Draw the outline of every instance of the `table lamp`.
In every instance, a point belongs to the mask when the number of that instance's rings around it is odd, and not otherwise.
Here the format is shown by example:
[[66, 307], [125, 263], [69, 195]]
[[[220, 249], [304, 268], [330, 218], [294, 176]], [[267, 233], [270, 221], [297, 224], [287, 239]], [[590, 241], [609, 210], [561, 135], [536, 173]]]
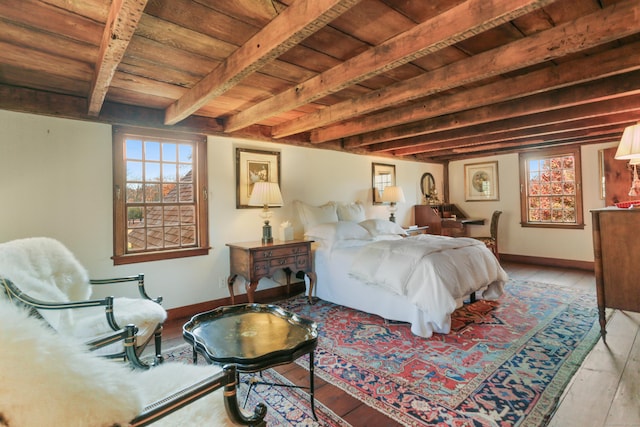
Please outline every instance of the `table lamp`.
[[270, 220], [272, 213], [269, 209], [269, 206], [283, 206], [283, 200], [278, 184], [271, 182], [255, 182], [248, 204], [250, 206], [263, 206], [263, 209], [260, 215], [264, 221], [262, 243], [273, 243], [272, 228], [270, 224]]
[[395, 222], [395, 215], [394, 215], [397, 210], [396, 204], [399, 202], [405, 202], [404, 194], [402, 188], [398, 186], [388, 186], [384, 188], [382, 196], [382, 202], [390, 202], [389, 208], [390, 214], [389, 221]]
[[640, 164], [640, 122], [638, 124], [626, 127], [624, 131], [618, 148], [614, 157], [619, 160], [630, 160], [629, 164], [633, 169], [633, 177], [631, 187], [628, 195], [634, 197], [640, 195], [640, 179], [638, 179], [637, 170], [637, 165]]

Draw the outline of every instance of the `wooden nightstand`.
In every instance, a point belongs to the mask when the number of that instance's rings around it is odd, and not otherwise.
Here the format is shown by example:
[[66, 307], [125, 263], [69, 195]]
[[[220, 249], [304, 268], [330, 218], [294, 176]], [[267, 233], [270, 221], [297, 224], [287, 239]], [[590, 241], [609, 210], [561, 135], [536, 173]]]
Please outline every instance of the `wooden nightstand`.
[[282, 269], [286, 272], [287, 284], [287, 293], [290, 294], [290, 284], [292, 272], [304, 272], [309, 278], [309, 290], [308, 294], [309, 302], [312, 303], [312, 293], [316, 278], [312, 265], [311, 248], [312, 240], [293, 240], [289, 241], [274, 241], [274, 243], [264, 244], [260, 241], [225, 244], [230, 248], [230, 275], [228, 279], [228, 285], [232, 304], [236, 304], [233, 288], [234, 281], [239, 274], [249, 282], [246, 286], [247, 296], [250, 303], [254, 303], [254, 293], [260, 279], [264, 277], [270, 277], [278, 270]]

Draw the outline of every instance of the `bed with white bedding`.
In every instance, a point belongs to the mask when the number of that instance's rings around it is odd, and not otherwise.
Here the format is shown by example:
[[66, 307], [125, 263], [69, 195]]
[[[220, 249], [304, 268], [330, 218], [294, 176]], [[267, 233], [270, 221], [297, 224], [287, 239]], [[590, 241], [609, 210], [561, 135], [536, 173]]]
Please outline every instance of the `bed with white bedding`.
[[332, 209], [324, 205], [325, 213], [315, 212], [316, 217], [310, 218], [310, 209], [306, 204], [297, 207], [305, 229], [305, 237], [314, 240], [314, 268], [316, 275], [315, 296], [324, 300], [381, 316], [385, 319], [410, 323], [412, 332], [418, 336], [429, 337], [434, 333], [448, 333], [451, 327], [450, 315], [471, 293], [486, 299], [497, 299], [503, 292], [503, 287], [508, 277], [495, 257], [482, 242], [469, 238], [453, 238], [441, 236], [425, 235], [402, 237], [403, 229], [390, 221], [376, 219], [362, 220], [361, 214], [354, 216], [344, 215], [340, 218], [331, 214]]

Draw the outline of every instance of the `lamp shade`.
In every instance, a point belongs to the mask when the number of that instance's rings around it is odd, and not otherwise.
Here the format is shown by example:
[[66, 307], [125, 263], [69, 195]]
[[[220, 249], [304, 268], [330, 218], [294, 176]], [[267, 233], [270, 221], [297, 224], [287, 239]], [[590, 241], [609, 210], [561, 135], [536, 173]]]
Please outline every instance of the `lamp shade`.
[[625, 128], [618, 148], [614, 157], [619, 160], [626, 160], [640, 157], [640, 124], [636, 124]]
[[278, 184], [273, 182], [264, 182], [260, 181], [255, 183], [248, 203], [249, 206], [283, 206], [283, 201], [282, 196]]
[[401, 202], [405, 202], [404, 194], [402, 188], [398, 186], [388, 186], [384, 188], [382, 196], [382, 202], [390, 202], [394, 203]]

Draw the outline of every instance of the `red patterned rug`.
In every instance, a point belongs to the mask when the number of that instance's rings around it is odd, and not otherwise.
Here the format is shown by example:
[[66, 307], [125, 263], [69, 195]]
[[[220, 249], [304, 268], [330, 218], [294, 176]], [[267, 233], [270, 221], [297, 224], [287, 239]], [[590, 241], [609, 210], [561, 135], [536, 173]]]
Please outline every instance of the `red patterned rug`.
[[[512, 280], [507, 284], [504, 295], [496, 302], [479, 301], [456, 311], [453, 317], [453, 331], [447, 335], [436, 334], [427, 340], [411, 334], [408, 324], [387, 322], [378, 317], [322, 301], [309, 306], [305, 297], [301, 296], [284, 301], [279, 305], [318, 322], [320, 335], [316, 358], [316, 375], [403, 424], [410, 426], [542, 426], [546, 424], [568, 382], [599, 337], [595, 290], [579, 290], [547, 284]], [[300, 366], [308, 369], [308, 359], [299, 359]]]

